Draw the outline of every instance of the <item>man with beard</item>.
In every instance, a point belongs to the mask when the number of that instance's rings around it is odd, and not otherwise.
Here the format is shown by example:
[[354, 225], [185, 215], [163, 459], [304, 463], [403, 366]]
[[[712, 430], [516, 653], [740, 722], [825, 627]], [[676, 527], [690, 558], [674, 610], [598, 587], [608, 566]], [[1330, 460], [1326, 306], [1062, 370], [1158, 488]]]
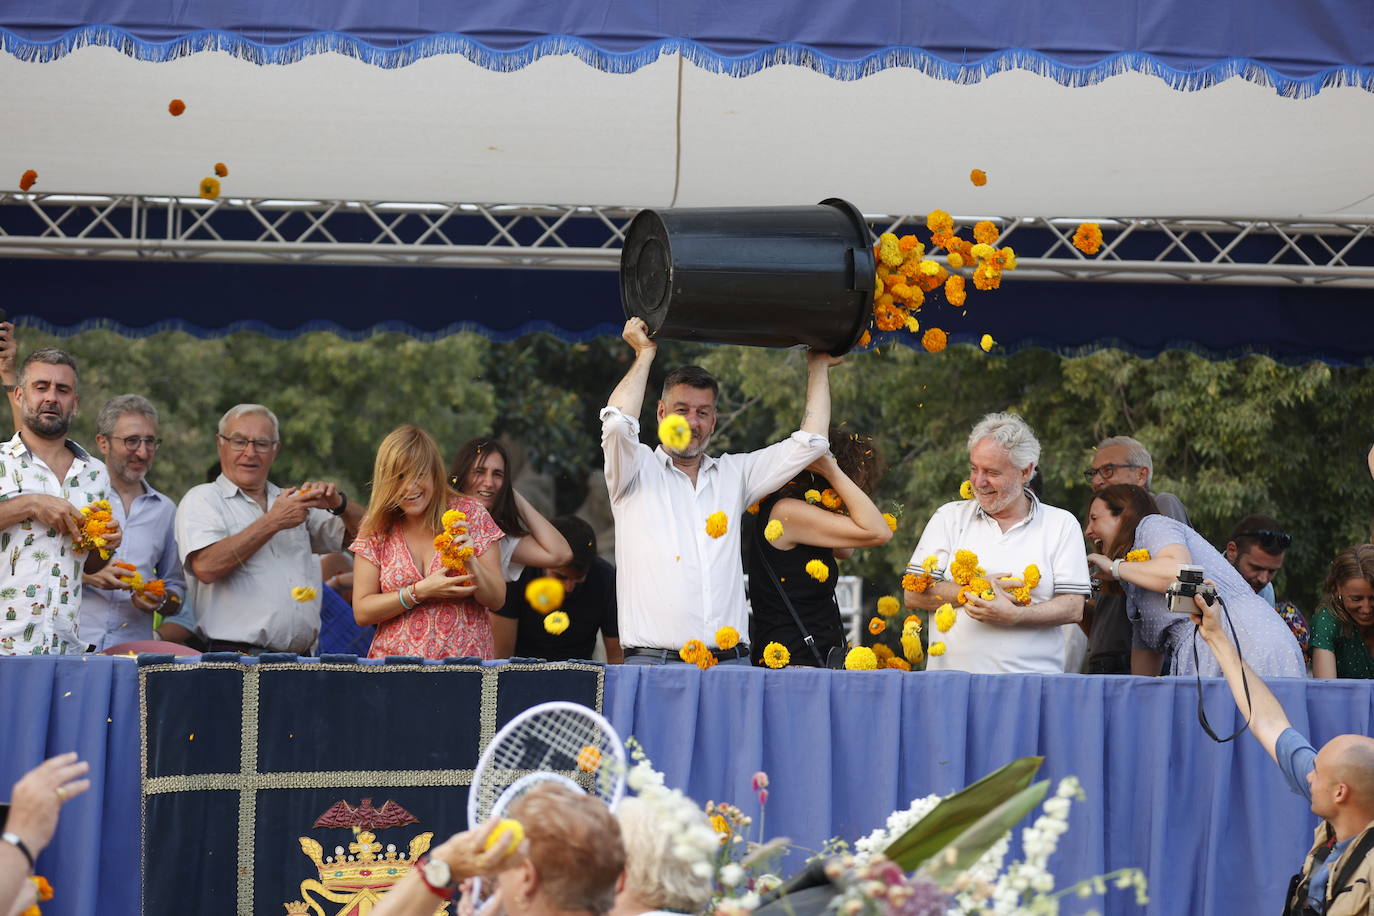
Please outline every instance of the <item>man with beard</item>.
[[[704, 453], [715, 428], [718, 382], [700, 366], [679, 367], [666, 376], [656, 411], [660, 423], [672, 413], [682, 417], [690, 430], [690, 441], [681, 449], [662, 444], [654, 451], [639, 442], [639, 415], [656, 348], [641, 318], [628, 319], [621, 335], [635, 352], [634, 361], [601, 412], [605, 475], [616, 526], [617, 596], [620, 638], [626, 664], [662, 664], [681, 661], [679, 651], [693, 639], [715, 648], [717, 631], [726, 625], [745, 635], [748, 626], [740, 547], [741, 516], [746, 508], [773, 491], [827, 451], [830, 411], [829, 368], [839, 361], [826, 353], [808, 352], [808, 378], [803, 423], [789, 438], [754, 452], [712, 458]], [[724, 663], [750, 665], [750, 649], [743, 641], [728, 649], [712, 648], [716, 659]], [[707, 520], [717, 513], [724, 513], [725, 531]]]
[[[985, 416], [973, 429], [968, 440], [971, 498], [943, 505], [927, 524], [907, 570], [911, 575], [930, 575], [935, 581], [922, 591], [904, 591], [906, 607], [934, 611], [947, 603], [954, 611], [952, 626], [949, 613], [936, 614], [937, 625], [930, 628], [929, 669], [951, 669], [982, 673], [1054, 673], [1064, 671], [1063, 625], [1078, 623], [1090, 588], [1086, 552], [1076, 519], [1068, 511], [1043, 504], [1027, 486], [1039, 460], [1040, 444], [1021, 416], [996, 412]], [[987, 588], [964, 593], [951, 568], [960, 550], [977, 555], [978, 578], [986, 580]], [[1028, 566], [1036, 566], [1040, 580], [1029, 588], [1028, 602], [1014, 600], [1013, 589], [1022, 585]]]
[[[125, 641], [153, 639], [153, 612], [173, 616], [183, 599], [185, 585], [175, 539], [175, 503], [144, 480], [154, 462], [161, 441], [158, 437], [158, 414], [151, 402], [137, 394], [126, 394], [108, 400], [98, 413], [96, 443], [105, 461], [114, 493], [110, 499], [114, 517], [125, 533], [117, 562], [86, 576], [80, 615], [80, 637], [98, 652]], [[161, 598], [130, 589], [131, 572], [117, 563], [132, 565], [145, 582], [162, 579], [166, 587]]]
[[187, 575], [187, 587], [200, 634], [208, 640], [210, 650], [255, 655], [271, 652], [309, 653], [320, 631], [321, 569], [313, 555], [339, 551], [352, 540], [362, 516], [363, 504], [351, 500], [332, 483], [312, 480], [284, 490], [267, 479], [281, 448], [278, 418], [262, 404], [239, 404], [227, 411], [219, 422], [217, 437], [221, 472], [214, 481], [191, 488], [177, 507], [176, 540]]
[[[22, 363], [14, 401], [21, 423], [16, 435], [0, 448], [0, 654], [74, 654], [83, 651], [86, 642], [79, 637], [82, 574], [100, 571], [108, 563], [99, 550], [75, 551], [81, 524], [79, 509], [110, 496], [110, 482], [103, 464], [65, 436], [78, 406], [78, 371], [74, 360], [64, 351], [49, 348], [35, 351]], [[105, 547], [112, 552], [120, 544], [121, 532], [114, 522]]]

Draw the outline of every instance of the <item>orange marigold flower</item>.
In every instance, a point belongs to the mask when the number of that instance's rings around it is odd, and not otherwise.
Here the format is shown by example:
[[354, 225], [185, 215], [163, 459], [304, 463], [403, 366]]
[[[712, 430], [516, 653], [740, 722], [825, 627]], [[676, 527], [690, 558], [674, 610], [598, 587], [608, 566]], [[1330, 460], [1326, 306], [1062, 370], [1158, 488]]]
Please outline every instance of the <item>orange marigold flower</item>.
[[951, 215], [945, 211], [937, 209], [930, 212], [927, 219], [927, 228], [935, 233], [944, 232], [952, 232], [953, 226], [953, 221]]
[[213, 169], [216, 176], [221, 177], [219, 178], [227, 177], [228, 173], [227, 166], [222, 162], [216, 162]]
[[949, 249], [953, 243], [959, 239], [951, 231], [943, 230], [937, 230], [932, 233], [932, 247]]
[[1000, 232], [995, 224], [990, 221], [983, 220], [975, 224], [973, 231], [974, 238], [976, 242], [990, 245], [998, 239]]
[[746, 512], [752, 515], [757, 515], [760, 510], [761, 504], [760, 502], [757, 502], [747, 507]]
[[821, 492], [821, 503], [824, 508], [832, 510], [839, 509], [842, 504], [842, 500], [836, 491], [830, 488], [828, 488]]
[[922, 337], [922, 347], [932, 354], [941, 352], [947, 346], [947, 336], [945, 332], [938, 328], [929, 328], [924, 333]]
[[679, 650], [679, 656], [682, 661], [691, 664], [695, 664], [699, 656], [703, 654], [711, 654], [702, 640], [694, 639], [689, 641]]
[[871, 334], [869, 330], [865, 328], [859, 340], [858, 345], [859, 348], [866, 348], [871, 342]]
[[1103, 237], [1101, 230], [1098, 224], [1086, 221], [1078, 226], [1073, 238], [1074, 247], [1090, 255], [1095, 255], [1101, 248]]
[[32, 169], [27, 169], [22, 175], [19, 184], [20, 190], [25, 192], [31, 189], [36, 182], [39, 173]]
[[886, 622], [880, 617], [876, 616], [871, 618], [867, 626], [868, 632], [873, 635], [878, 635], [882, 633], [886, 630]]
[[911, 250], [920, 244], [915, 235], [908, 234], [901, 236], [898, 240], [898, 246], [901, 251], [906, 252]]
[[172, 99], [168, 105], [168, 111], [173, 116], [179, 116], [184, 113], [186, 106], [184, 102], [180, 99]]
[[997, 249], [991, 260], [1002, 270], [1016, 270], [1017, 264], [1014, 250], [1010, 246]]
[[888, 646], [882, 643], [876, 643], [871, 647], [875, 655], [881, 662], [894, 657], [894, 651]]
[[200, 182], [198, 190], [198, 196], [210, 200], [217, 199], [220, 193], [221, 188], [219, 180], [213, 177], [206, 177]]
[[990, 268], [986, 264], [978, 266], [973, 275], [974, 285], [976, 289], [985, 291], [999, 288], [1001, 280], [1000, 272]]
[[987, 184], [987, 175], [982, 169], [973, 169], [970, 173], [970, 180], [974, 186], [981, 187]]
[[964, 306], [966, 299], [965, 279], [959, 275], [952, 275], [946, 280], [944, 288], [947, 301], [952, 305], [957, 306]]
[[903, 576], [902, 583], [902, 588], [907, 591], [911, 591], [919, 593], [925, 592], [933, 582], [933, 577], [927, 574], [918, 574], [908, 573]]
[[964, 265], [964, 260], [962, 254], [957, 251], [951, 251], [948, 255], [948, 263], [955, 268], [962, 268]]
[[900, 670], [908, 672], [912, 670], [911, 665], [905, 659], [899, 658], [893, 657], [884, 659], [883, 663], [886, 668]]
[[905, 325], [906, 314], [903, 310], [889, 303], [884, 303], [880, 301], [874, 306], [875, 323], [880, 331], [893, 331], [901, 328]]

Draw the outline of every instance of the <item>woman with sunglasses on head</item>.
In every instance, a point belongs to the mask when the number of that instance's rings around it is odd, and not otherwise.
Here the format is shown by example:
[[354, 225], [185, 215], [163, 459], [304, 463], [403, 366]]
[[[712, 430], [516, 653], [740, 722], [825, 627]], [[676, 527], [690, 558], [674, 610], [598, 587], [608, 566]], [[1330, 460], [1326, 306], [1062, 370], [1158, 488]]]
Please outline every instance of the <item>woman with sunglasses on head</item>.
[[[426, 431], [410, 425], [398, 427], [383, 440], [376, 457], [369, 504], [352, 550], [355, 555], [353, 606], [358, 625], [378, 624], [368, 655], [373, 658], [405, 655], [429, 658], [464, 657], [495, 658], [490, 609], [501, 609], [505, 600], [505, 582], [499, 573], [498, 552], [491, 547], [503, 536], [481, 504], [450, 489], [438, 446]], [[446, 568], [433, 542], [444, 527], [443, 517], [449, 509], [464, 512], [467, 532], [454, 539], [454, 545], [473, 549], [462, 573]]]
[[1311, 630], [1311, 644], [1313, 651], [1313, 676], [1321, 678], [1374, 678], [1374, 545], [1362, 544], [1343, 550], [1333, 561], [1325, 582], [1325, 602], [1314, 617]]
[[1287, 625], [1224, 557], [1195, 530], [1171, 518], [1158, 514], [1152, 496], [1142, 488], [1134, 485], [1111, 485], [1095, 493], [1090, 504], [1085, 534], [1100, 551], [1089, 555], [1089, 563], [1106, 590], [1124, 589], [1133, 632], [1132, 675], [1159, 675], [1167, 662], [1167, 674], [1220, 676], [1220, 668], [1205, 642], [1194, 636], [1195, 627], [1187, 613], [1170, 613], [1165, 594], [1183, 565], [1202, 566], [1204, 579], [1213, 583], [1224, 605], [1228, 634], [1232, 627], [1244, 659], [1260, 677], [1303, 677], [1307, 674], [1301, 651]]

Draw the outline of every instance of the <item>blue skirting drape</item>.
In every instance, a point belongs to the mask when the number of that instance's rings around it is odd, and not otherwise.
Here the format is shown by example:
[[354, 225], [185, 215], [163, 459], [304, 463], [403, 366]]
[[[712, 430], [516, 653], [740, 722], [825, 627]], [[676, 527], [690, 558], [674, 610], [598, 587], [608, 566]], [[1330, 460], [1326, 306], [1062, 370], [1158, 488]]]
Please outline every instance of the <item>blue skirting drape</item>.
[[[919, 795], [953, 791], [1017, 756], [1043, 754], [1045, 777], [1078, 776], [1085, 791], [1051, 865], [1061, 884], [1127, 865], [1145, 868], [1150, 882], [1149, 914], [1226, 914], [1276, 912], [1288, 877], [1298, 867], [1316, 822], [1302, 799], [1289, 792], [1273, 763], [1248, 734], [1229, 744], [1215, 744], [1197, 726], [1194, 683], [1188, 680], [1074, 676], [989, 676], [736, 669], [610, 667], [606, 672], [604, 709], [621, 734], [636, 736], [670, 783], [699, 800], [728, 800], [757, 815], [749, 777], [762, 768], [772, 777], [765, 832], [814, 850], [832, 835], [854, 840]], [[5, 700], [5, 737], [0, 757], [0, 793], [45, 756], [73, 748], [94, 764], [94, 790], [65, 807], [56, 840], [39, 861], [58, 893], [44, 913], [123, 916], [139, 912], [139, 733], [136, 666], [129, 659], [91, 658], [0, 658], [0, 696]], [[1272, 684], [1296, 727], [1318, 745], [1343, 732], [1371, 734], [1372, 682], [1293, 681]], [[1224, 682], [1207, 681], [1203, 695], [1214, 730], [1229, 732], [1241, 724]], [[1113, 891], [1105, 903], [1107, 913], [1137, 913], [1128, 894]], [[432, 825], [437, 832], [465, 825]], [[186, 913], [196, 912], [190, 890]]]

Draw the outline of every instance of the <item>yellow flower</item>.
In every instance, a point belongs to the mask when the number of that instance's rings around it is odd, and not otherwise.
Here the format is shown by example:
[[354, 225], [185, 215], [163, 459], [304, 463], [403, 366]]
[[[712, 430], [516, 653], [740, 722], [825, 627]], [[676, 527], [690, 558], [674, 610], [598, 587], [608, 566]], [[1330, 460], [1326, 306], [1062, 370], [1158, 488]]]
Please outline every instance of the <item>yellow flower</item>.
[[292, 587], [291, 594], [293, 600], [303, 603], [311, 601], [315, 599], [318, 593], [315, 588], [304, 586]]
[[929, 654], [936, 657], [944, 655], [946, 651], [946, 647], [944, 641], [940, 641], [932, 644], [929, 648]]
[[1025, 567], [1022, 579], [1025, 586], [1032, 589], [1039, 585], [1041, 578], [1041, 573], [1036, 564], [1031, 564]]
[[962, 255], [957, 251], [951, 251], [947, 257], [948, 262], [951, 267], [958, 268], [962, 268], [965, 262]]
[[1010, 247], [1004, 247], [997, 250], [993, 260], [999, 261], [1002, 270], [1016, 270], [1017, 264], [1014, 250]]
[[1128, 562], [1139, 562], [1148, 561], [1150, 557], [1149, 551], [1144, 548], [1138, 548], [1130, 551], [1126, 554], [1125, 560]]
[[988, 243], [980, 243], [972, 246], [971, 252], [974, 258], [980, 260], [985, 260], [993, 256], [994, 250]]
[[939, 566], [939, 561], [936, 554], [929, 555], [922, 561], [921, 565], [924, 570], [929, 573], [933, 573]]
[[554, 611], [544, 616], [544, 629], [549, 633], [553, 635], [559, 635], [567, 629], [570, 623], [569, 617], [565, 612], [559, 611]]
[[220, 182], [217, 178], [211, 177], [206, 177], [201, 180], [198, 190], [198, 196], [210, 200], [217, 199], [220, 194], [221, 188]]
[[922, 624], [918, 615], [913, 614], [906, 617], [903, 624], [903, 636], [920, 634], [922, 628]]
[[974, 496], [974, 491], [970, 480], [966, 479], [960, 483], [959, 493], [962, 499], [972, 499]]
[[891, 669], [895, 669], [905, 671], [912, 671], [911, 665], [905, 660], [900, 658], [892, 657], [884, 660], [884, 667]]
[[525, 598], [528, 604], [539, 613], [544, 614], [555, 611], [562, 605], [565, 595], [565, 590], [561, 581], [552, 577], [545, 576], [536, 578], [529, 582], [525, 590]]
[[722, 511], [717, 511], [708, 516], [706, 523], [706, 533], [713, 538], [718, 538], [724, 535], [728, 528], [728, 522], [726, 514]]
[[973, 185], [979, 187], [986, 185], [987, 181], [987, 175], [982, 169], [973, 169], [970, 173], [970, 180]]
[[712, 827], [721, 837], [722, 844], [731, 834], [731, 828], [728, 822], [724, 816], [717, 814], [710, 817], [710, 822]]
[[1022, 586], [1012, 590], [1011, 594], [1013, 602], [1018, 605], [1029, 605], [1031, 601], [1031, 591], [1029, 586]]
[[918, 333], [920, 330], [919, 320], [914, 317], [915, 316], [908, 315], [905, 320], [906, 329], [911, 333]]
[[875, 616], [871, 618], [867, 626], [868, 632], [872, 635], [878, 635], [885, 631], [886, 627], [886, 622], [880, 617]]
[[895, 515], [891, 513], [883, 513], [883, 518], [892, 533], [893, 532], [897, 531], [898, 521]]
[[938, 608], [935, 615], [935, 623], [937, 628], [941, 633], [948, 632], [956, 622], [957, 618], [957, 612], [951, 604], [945, 603]]
[[812, 504], [820, 504], [822, 497], [820, 491], [815, 489], [810, 489], [805, 491], [804, 498], [807, 503]]
[[918, 664], [924, 659], [925, 653], [922, 647], [920, 637], [916, 633], [904, 634], [901, 639], [904, 658], [913, 665]]
[[928, 216], [926, 225], [929, 230], [933, 232], [951, 232], [953, 227], [953, 221], [951, 215], [945, 211], [938, 209], [932, 211]]
[[877, 658], [873, 650], [867, 647], [859, 646], [849, 650], [845, 658], [844, 666], [848, 670], [876, 670], [878, 666]]
[[777, 540], [783, 533], [784, 529], [782, 523], [776, 519], [769, 521], [764, 530], [764, 536], [767, 541], [772, 542]]
[[894, 656], [893, 650], [885, 644], [880, 642], [872, 646], [875, 655], [881, 663]]
[[936, 262], [932, 260], [923, 260], [919, 262], [919, 268], [920, 272], [928, 276], [934, 276], [938, 274], [940, 270], [940, 265]]
[[1074, 247], [1090, 255], [1095, 255], [1101, 248], [1103, 237], [1101, 230], [1098, 224], [1090, 222], [1086, 222], [1079, 225], [1076, 230], [1072, 242]]
[[897, 614], [900, 609], [900, 603], [896, 597], [889, 595], [883, 595], [877, 601], [877, 613], [884, 617], [891, 617]]
[[992, 348], [996, 345], [996, 342], [992, 335], [985, 333], [980, 337], [980, 347], [986, 352], [990, 352]]
[[709, 654], [708, 650], [704, 643], [698, 639], [691, 639], [679, 651], [679, 656], [682, 661], [691, 664], [695, 664], [699, 656], [704, 653]]
[[695, 665], [703, 671], [715, 666], [720, 663], [715, 654], [709, 651], [704, 651], [696, 656]]
[[733, 627], [725, 626], [717, 630], [715, 637], [716, 646], [724, 651], [735, 647], [740, 642], [740, 634]]
[[666, 415], [660, 423], [658, 429], [658, 435], [661, 443], [667, 448], [680, 451], [686, 448], [690, 442], [691, 436], [691, 429], [685, 418], [679, 414], [671, 413]]
[[579, 752], [576, 759], [578, 769], [584, 772], [594, 772], [598, 769], [601, 762], [602, 755], [599, 749], [591, 745], [586, 745]]
[[763, 661], [766, 666], [773, 669], [778, 669], [786, 666], [790, 661], [790, 653], [786, 647], [776, 642], [770, 642], [765, 647], [762, 654]]
[[812, 559], [806, 564], [805, 570], [808, 575], [820, 582], [826, 582], [830, 574], [828, 566], [822, 561], [818, 559]]
[[459, 510], [453, 509], [449, 509], [443, 515], [441, 521], [445, 529], [451, 528], [467, 520], [466, 514]]
[[899, 239], [892, 233], [882, 233], [879, 239], [879, 259], [884, 265], [894, 268], [900, 266], [904, 257], [899, 245]]

